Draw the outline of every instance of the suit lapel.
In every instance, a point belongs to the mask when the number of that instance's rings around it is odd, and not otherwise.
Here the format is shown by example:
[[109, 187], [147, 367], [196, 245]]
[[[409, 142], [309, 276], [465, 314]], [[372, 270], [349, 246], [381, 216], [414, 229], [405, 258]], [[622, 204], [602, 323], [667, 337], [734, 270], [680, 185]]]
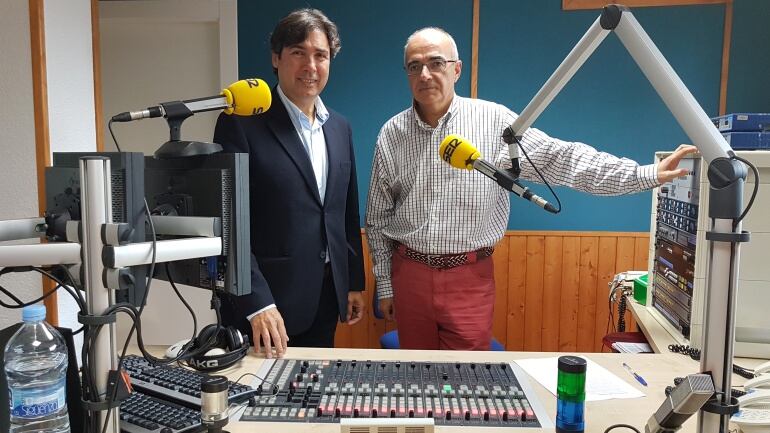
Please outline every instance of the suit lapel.
[[330, 202], [330, 198], [334, 192], [334, 188], [339, 172], [339, 166], [343, 153], [341, 147], [346, 145], [346, 141], [341, 137], [337, 124], [331, 116], [322, 128], [324, 133], [327, 151], [327, 178], [324, 205]]
[[[266, 114], [271, 114], [268, 124], [271, 129], [284, 149], [296, 165], [300, 173], [319, 205], [321, 202], [316, 181], [315, 176], [309, 156], [302, 143], [290, 118], [287, 110], [280, 98], [274, 98], [274, 104]], [[274, 86], [272, 94], [277, 95], [277, 91]]]

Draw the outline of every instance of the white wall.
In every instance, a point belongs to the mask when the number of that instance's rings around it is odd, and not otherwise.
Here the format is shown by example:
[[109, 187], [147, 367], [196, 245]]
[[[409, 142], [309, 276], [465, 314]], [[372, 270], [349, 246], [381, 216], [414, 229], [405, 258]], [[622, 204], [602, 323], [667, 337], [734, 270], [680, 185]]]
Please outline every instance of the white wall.
[[[100, 41], [104, 122], [119, 112], [139, 110], [163, 102], [217, 95], [223, 87], [237, 80], [237, 16], [235, 0], [168, 0], [164, 1], [118, 1], [100, 2]], [[166, 281], [154, 280], [142, 318], [143, 339], [145, 344], [169, 344], [191, 336], [192, 318]], [[114, 124], [114, 131], [122, 151], [143, 152], [150, 155], [169, 138], [167, 123], [162, 119], [147, 119], [137, 122]], [[211, 141], [218, 112], [196, 114], [184, 121], [181, 136], [182, 140]], [[214, 322], [215, 318], [209, 304], [211, 292], [181, 285], [179, 289], [197, 315], [199, 331], [205, 324]], [[118, 342], [124, 341], [131, 323], [125, 316], [118, 315]], [[105, 130], [105, 150], [115, 150], [109, 131]]]
[[[237, 79], [237, 25], [235, 0], [169, 0], [161, 2], [153, 1], [100, 2], [102, 45], [102, 79], [105, 119], [117, 112], [141, 108], [168, 100], [194, 98], [218, 93], [221, 88]], [[0, 212], [0, 220], [38, 216], [37, 190], [28, 2], [20, 0], [0, 0], [0, 78]], [[90, 0], [45, 0], [44, 10], [49, 126], [51, 151], [91, 151], [96, 150]], [[166, 283], [155, 281], [145, 321], [150, 343], [173, 341], [187, 335], [190, 328], [187, 314]], [[116, 133], [128, 143], [124, 150], [151, 152], [168, 137], [164, 120], [155, 119], [129, 125]], [[0, 283], [22, 299], [33, 299], [41, 294], [40, 278], [35, 274], [3, 276]], [[188, 119], [182, 129], [183, 139], [211, 140], [216, 112]], [[182, 288], [184, 295], [193, 298], [200, 325], [212, 321], [213, 316], [208, 306], [209, 293], [198, 289]], [[67, 294], [59, 292], [59, 319], [63, 326], [76, 327], [75, 309]], [[0, 326], [5, 327], [21, 319], [19, 312], [0, 308]], [[105, 150], [113, 149], [110, 140], [105, 140]]]
[[[57, 0], [46, 0], [44, 5], [45, 17], [45, 37], [50, 145], [51, 152], [77, 152], [96, 151], [96, 125], [94, 99], [93, 59], [90, 0], [72, 0], [64, 2]], [[81, 326], [77, 320], [77, 306], [70, 295], [60, 290], [58, 294], [59, 326], [76, 329]], [[82, 337], [79, 333], [75, 339], [77, 348], [81, 343]]]
[[[0, 50], [4, 59], [0, 64], [0, 129], [3, 133], [0, 143], [0, 214], [0, 220], [38, 216], [34, 112], [32, 96], [31, 54], [28, 1], [2, 0], [0, 19]], [[50, 151], [94, 151], [96, 146], [91, 29], [91, 0], [45, 0], [44, 5], [44, 19], [46, 79]], [[0, 283], [24, 301], [32, 300], [42, 293], [39, 273], [5, 276]], [[60, 326], [78, 328], [75, 304], [66, 292], [60, 290], [58, 299]], [[7, 326], [21, 319], [19, 312], [0, 309], [0, 326]]]
[[[102, 78], [105, 123], [114, 115], [121, 112], [139, 110], [164, 102], [217, 95], [223, 87], [237, 79], [237, 40], [235, 2], [231, 0], [169, 0], [164, 2], [150, 1], [113, 1], [100, 3], [100, 34]], [[168, 127], [164, 119], [151, 119], [138, 122], [113, 125], [120, 147], [125, 151], [140, 151], [150, 155], [169, 139]], [[218, 112], [197, 113], [183, 122], [181, 136], [182, 140], [211, 141]], [[115, 149], [109, 131], [105, 130], [105, 150]], [[231, 45], [226, 45], [225, 54], [220, 58], [221, 41], [234, 39]]]
[[[37, 184], [35, 161], [35, 141], [34, 114], [32, 94], [31, 58], [28, 1], [0, 0], [0, 52], [2, 56], [0, 63], [0, 135], [0, 209], [0, 220], [25, 218], [38, 216]], [[29, 273], [6, 275], [0, 278], [0, 285], [23, 299], [33, 299], [41, 295], [41, 285], [39, 276]], [[4, 328], [20, 320], [20, 310], [11, 310], [0, 307], [0, 328]], [[9, 300], [1, 294], [0, 299]]]
[[45, 0], [46, 64], [47, 70], [50, 147], [52, 152], [83, 152], [96, 150], [93, 61], [90, 0]]

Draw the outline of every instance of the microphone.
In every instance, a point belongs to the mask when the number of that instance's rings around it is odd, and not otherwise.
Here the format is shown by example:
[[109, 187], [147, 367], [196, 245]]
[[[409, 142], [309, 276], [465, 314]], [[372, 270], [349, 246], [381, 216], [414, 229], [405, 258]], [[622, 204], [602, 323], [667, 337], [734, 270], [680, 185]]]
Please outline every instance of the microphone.
[[508, 144], [509, 154], [512, 163], [512, 167], [511, 169], [515, 177], [518, 178], [521, 170], [519, 162], [520, 157], [518, 143], [521, 136], [517, 137], [515, 133], [512, 125], [504, 129], [502, 136], [504, 142]]
[[552, 205], [542, 198], [531, 192], [528, 188], [521, 185], [509, 172], [499, 169], [495, 166], [482, 158], [480, 152], [470, 143], [462, 137], [455, 134], [450, 134], [441, 143], [439, 149], [440, 158], [455, 168], [462, 169], [475, 170], [494, 180], [502, 187], [506, 190], [512, 192], [521, 197], [534, 203], [549, 212], [554, 213], [558, 213], [557, 209]]
[[123, 112], [112, 117], [113, 122], [126, 122], [148, 118], [165, 117], [179, 115], [180, 104], [187, 117], [193, 113], [217, 110], [223, 109], [227, 115], [234, 114], [244, 116], [260, 114], [268, 110], [271, 106], [272, 98], [269, 86], [263, 80], [251, 78], [238, 81], [230, 85], [218, 95], [208, 97], [179, 101], [166, 102], [140, 111]]

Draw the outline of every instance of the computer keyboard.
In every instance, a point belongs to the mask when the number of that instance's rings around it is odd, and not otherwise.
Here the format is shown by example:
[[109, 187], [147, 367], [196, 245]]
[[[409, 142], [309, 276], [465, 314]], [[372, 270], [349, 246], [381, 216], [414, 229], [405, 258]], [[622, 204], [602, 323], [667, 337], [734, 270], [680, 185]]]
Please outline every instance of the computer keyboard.
[[[122, 365], [131, 378], [131, 384], [133, 388], [144, 393], [160, 397], [166, 400], [173, 401], [186, 406], [199, 409], [201, 404], [200, 396], [201, 381], [208, 375], [176, 366], [164, 365], [156, 366], [151, 364], [142, 357], [134, 355], [124, 357]], [[228, 403], [240, 403], [256, 393], [254, 389], [250, 386], [228, 381]]]
[[129, 397], [120, 403], [120, 430], [125, 433], [181, 433], [194, 431], [201, 426], [200, 411], [192, 409], [134, 391]]

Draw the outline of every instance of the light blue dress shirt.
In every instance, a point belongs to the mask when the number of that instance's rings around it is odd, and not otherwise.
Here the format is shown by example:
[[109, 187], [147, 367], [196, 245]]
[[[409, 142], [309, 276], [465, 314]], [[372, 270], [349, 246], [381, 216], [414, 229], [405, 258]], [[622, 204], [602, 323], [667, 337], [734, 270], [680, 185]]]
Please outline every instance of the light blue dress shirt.
[[310, 119], [292, 102], [286, 97], [279, 84], [277, 87], [279, 96], [287, 110], [290, 118], [304, 147], [307, 152], [311, 162], [315, 176], [319, 194], [322, 204], [324, 202], [327, 178], [328, 176], [328, 161], [326, 143], [324, 133], [322, 127], [329, 117], [329, 113], [322, 101], [320, 96], [316, 98], [315, 107], [315, 121], [311, 123]]

